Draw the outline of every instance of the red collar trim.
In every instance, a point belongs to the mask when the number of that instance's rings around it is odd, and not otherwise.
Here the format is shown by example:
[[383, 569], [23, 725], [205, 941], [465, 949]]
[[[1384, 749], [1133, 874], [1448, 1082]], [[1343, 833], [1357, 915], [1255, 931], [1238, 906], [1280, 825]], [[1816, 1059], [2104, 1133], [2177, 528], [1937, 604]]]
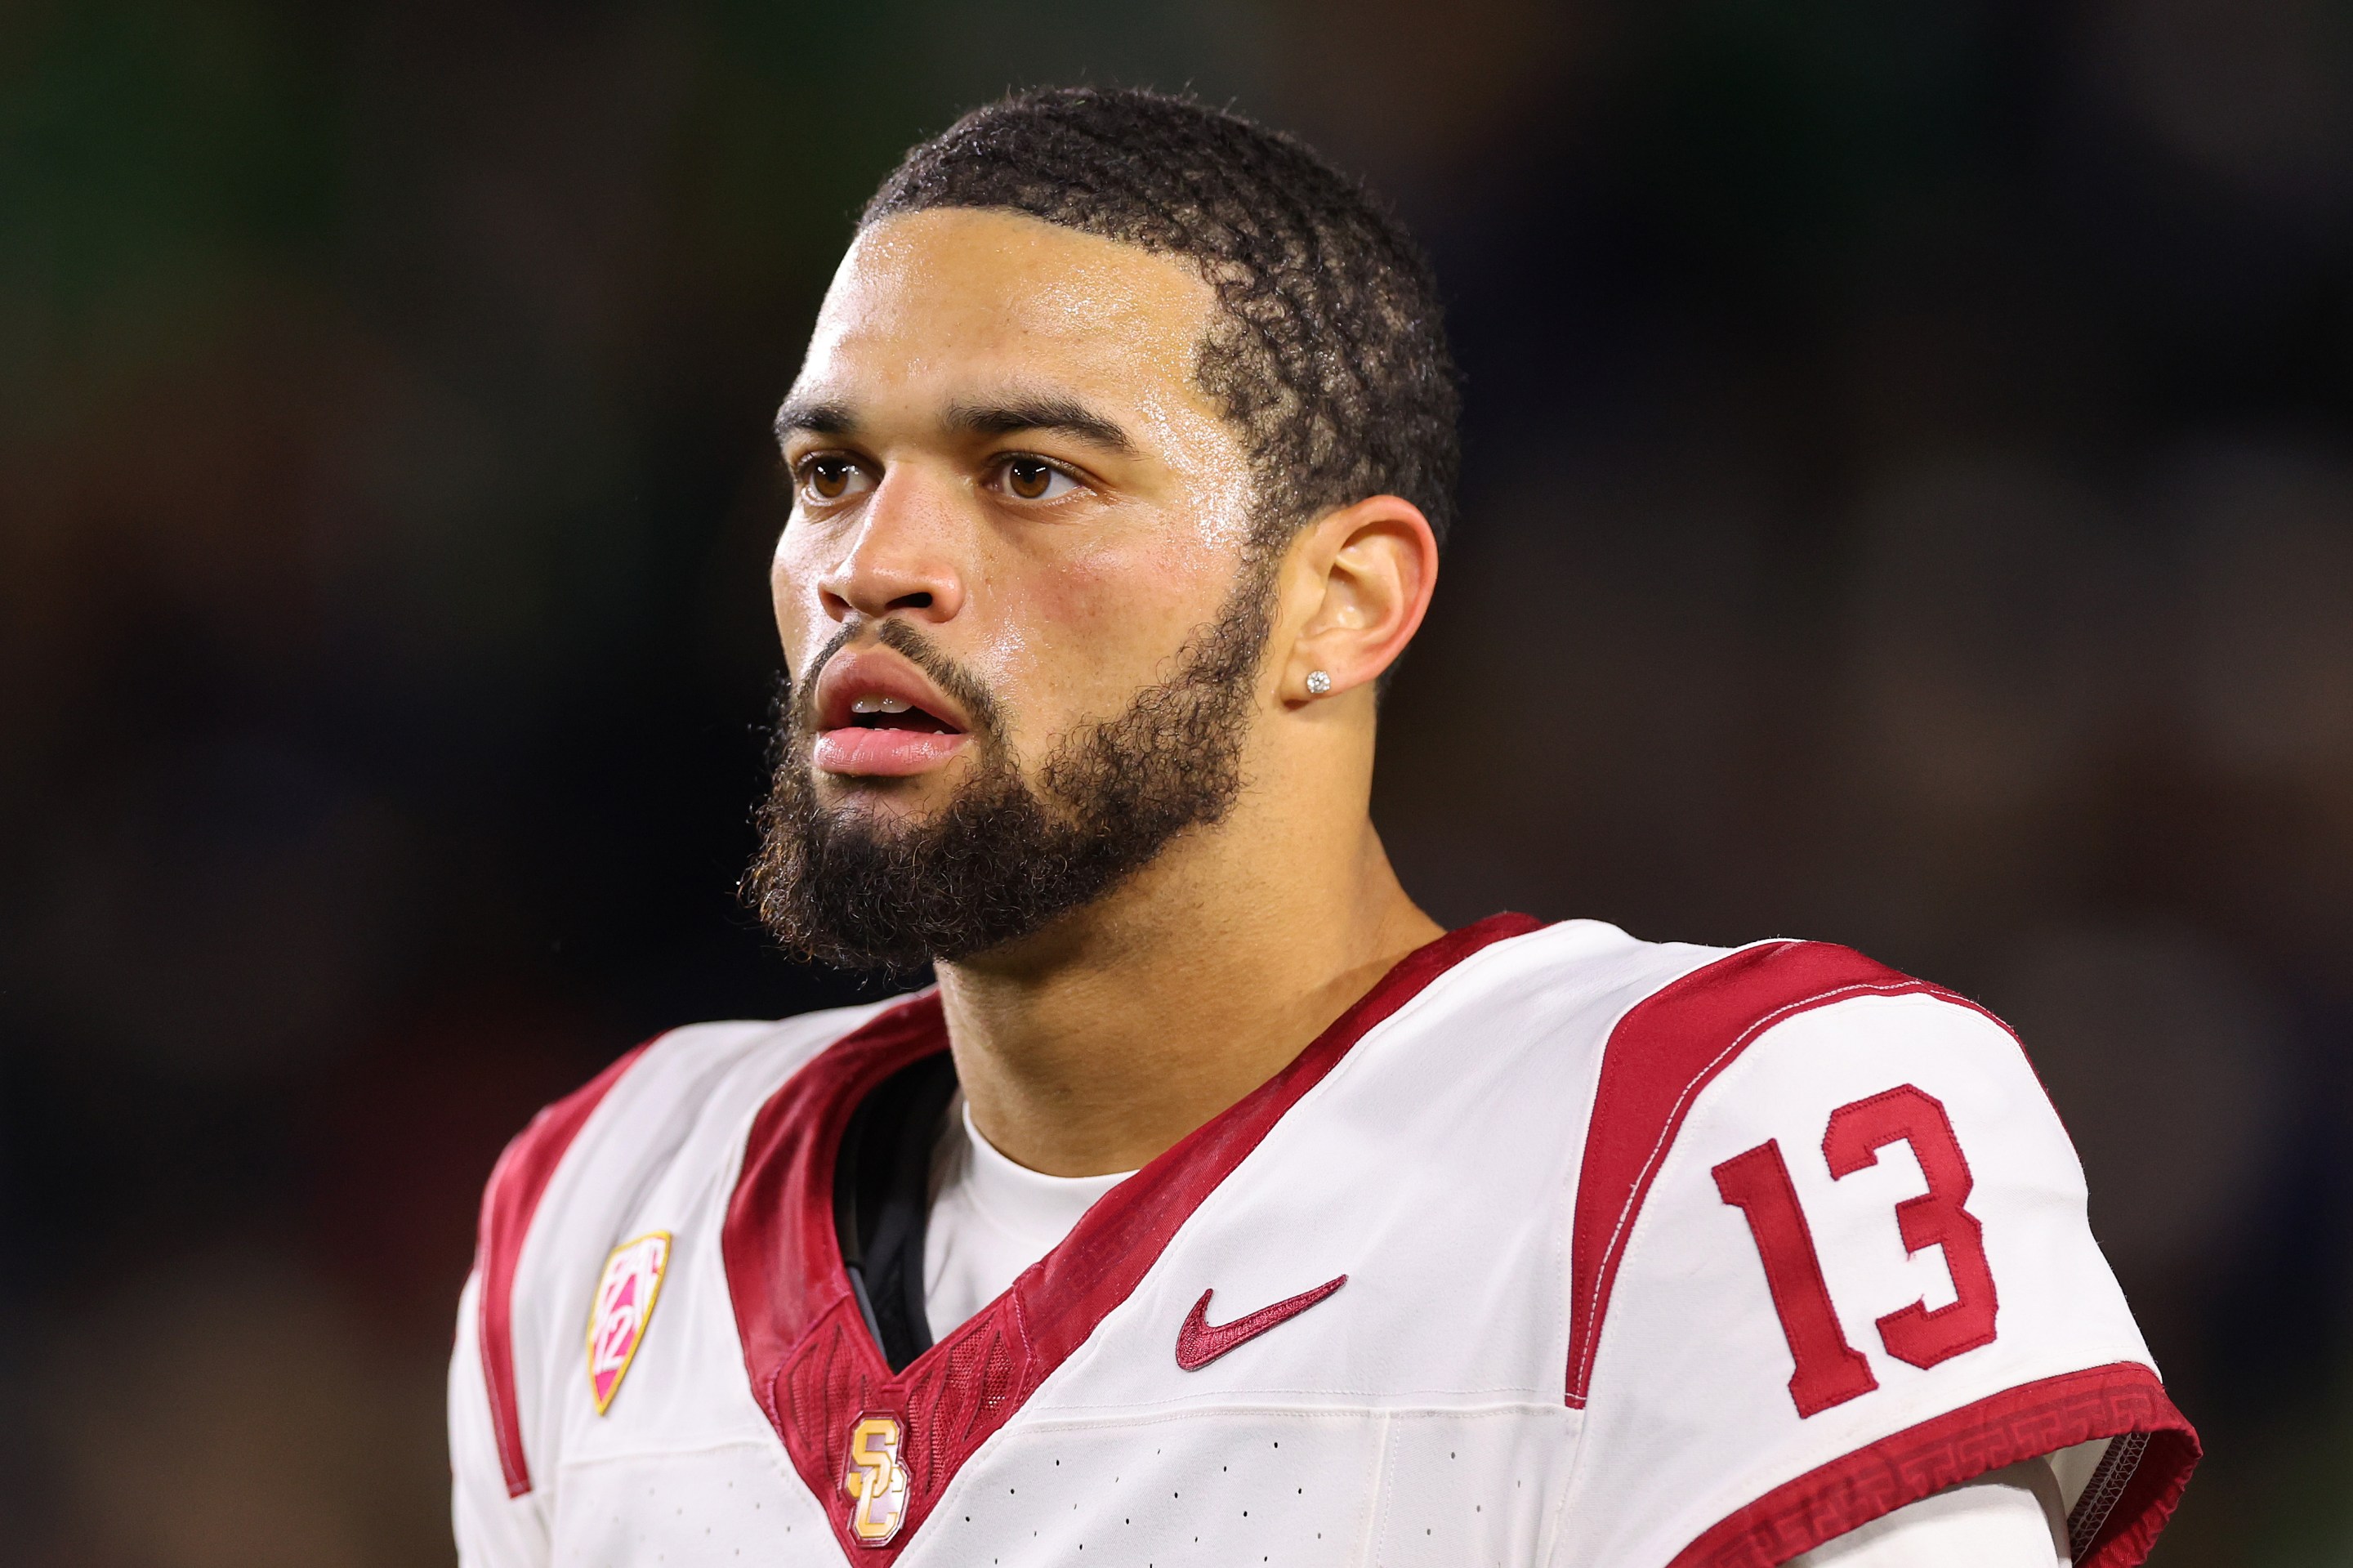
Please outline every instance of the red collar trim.
[[[1065, 1239], [993, 1302], [894, 1377], [866, 1330], [850, 1293], [834, 1228], [832, 1178], [841, 1136], [853, 1109], [891, 1074], [948, 1045], [936, 992], [920, 994], [844, 1037], [786, 1080], [755, 1116], [722, 1234], [723, 1256], [752, 1391], [850, 1557], [886, 1565], [912, 1541], [957, 1469], [1133, 1291], [1184, 1223], [1303, 1094], [1322, 1080], [1362, 1036], [1452, 967], [1488, 945], [1539, 928], [1541, 921], [1504, 913], [1446, 934], [1409, 954], [1281, 1072], [1176, 1144], [1096, 1203]], [[888, 1543], [870, 1547], [850, 1531], [852, 1500], [845, 1484], [851, 1425], [869, 1414], [897, 1417], [908, 1481], [903, 1520]]]

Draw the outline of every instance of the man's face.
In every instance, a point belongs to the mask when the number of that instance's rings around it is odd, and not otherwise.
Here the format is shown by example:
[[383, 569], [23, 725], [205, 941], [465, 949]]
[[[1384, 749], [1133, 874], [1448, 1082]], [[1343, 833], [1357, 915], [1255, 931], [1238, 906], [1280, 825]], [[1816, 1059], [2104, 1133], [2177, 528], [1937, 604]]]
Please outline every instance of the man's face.
[[[795, 498], [771, 578], [792, 685], [755, 892], [786, 943], [839, 960], [957, 957], [1034, 929], [1149, 858], [1177, 830], [1219, 816], [1239, 785], [1233, 762], [1250, 714], [1268, 610], [1264, 564], [1250, 549], [1254, 517], [1249, 464], [1234, 433], [1192, 380], [1216, 305], [1194, 272], [1138, 249], [1010, 214], [948, 208], [891, 219], [862, 235], [838, 273], [779, 426]], [[866, 928], [860, 907], [928, 898], [933, 908]], [[1074, 868], [1057, 886], [1040, 885], [1040, 859]]]

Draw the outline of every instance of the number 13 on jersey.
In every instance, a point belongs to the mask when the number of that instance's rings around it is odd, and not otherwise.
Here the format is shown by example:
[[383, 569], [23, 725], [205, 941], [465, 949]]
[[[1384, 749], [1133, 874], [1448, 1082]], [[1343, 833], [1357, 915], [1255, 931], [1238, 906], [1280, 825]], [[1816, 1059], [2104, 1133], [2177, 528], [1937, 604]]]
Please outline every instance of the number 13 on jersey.
[[[1955, 1289], [1955, 1300], [1932, 1310], [1920, 1299], [1876, 1319], [1877, 1331], [1887, 1354], [1923, 1370], [1995, 1340], [1998, 1300], [1978, 1218], [1965, 1207], [1974, 1181], [1942, 1102], [1909, 1084], [1841, 1107], [1831, 1115], [1820, 1146], [1831, 1178], [1841, 1179], [1877, 1163], [1880, 1150], [1900, 1140], [1911, 1149], [1926, 1181], [1926, 1192], [1894, 1204], [1899, 1234], [1908, 1255], [1939, 1245]], [[1769, 1292], [1796, 1366], [1788, 1388], [1800, 1417], [1809, 1417], [1878, 1387], [1866, 1358], [1846, 1340], [1829, 1294], [1811, 1234], [1777, 1139], [1769, 1140], [1714, 1166], [1713, 1174], [1723, 1201], [1742, 1210], [1762, 1262]]]

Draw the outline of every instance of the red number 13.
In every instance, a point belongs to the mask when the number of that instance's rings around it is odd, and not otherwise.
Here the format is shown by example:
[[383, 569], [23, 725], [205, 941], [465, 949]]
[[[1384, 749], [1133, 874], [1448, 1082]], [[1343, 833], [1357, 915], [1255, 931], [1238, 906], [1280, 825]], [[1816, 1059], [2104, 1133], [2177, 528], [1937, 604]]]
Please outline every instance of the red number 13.
[[[1956, 1300], [1932, 1310], [1920, 1300], [1876, 1319], [1881, 1340], [1890, 1356], [1924, 1369], [1995, 1340], [1998, 1298], [1978, 1219], [1964, 1207], [1974, 1181], [1941, 1102], [1909, 1084], [1840, 1107], [1831, 1116], [1821, 1147], [1831, 1176], [1838, 1180], [1876, 1163], [1880, 1149], [1897, 1140], [1909, 1145], [1927, 1182], [1927, 1192], [1895, 1205], [1899, 1233], [1908, 1254], [1940, 1245], [1955, 1289]], [[1796, 1366], [1788, 1388], [1802, 1418], [1861, 1395], [1878, 1386], [1864, 1358], [1846, 1340], [1830, 1299], [1806, 1219], [1799, 1203], [1777, 1140], [1769, 1140], [1713, 1168], [1723, 1201], [1742, 1210], [1763, 1263], [1770, 1293]]]

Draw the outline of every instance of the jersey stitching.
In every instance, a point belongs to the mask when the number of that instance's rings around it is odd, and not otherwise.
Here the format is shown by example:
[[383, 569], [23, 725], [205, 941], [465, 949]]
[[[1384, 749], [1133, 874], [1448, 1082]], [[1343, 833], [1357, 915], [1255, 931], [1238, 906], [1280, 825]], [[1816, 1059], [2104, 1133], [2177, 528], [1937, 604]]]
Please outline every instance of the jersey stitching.
[[756, 1449], [765, 1457], [773, 1451], [773, 1442], [764, 1444], [759, 1435], [748, 1433], [739, 1437], [720, 1438], [672, 1447], [637, 1447], [562, 1458], [556, 1467], [559, 1475], [565, 1471], [586, 1468], [607, 1464], [688, 1457], [744, 1448]]
[[1379, 1470], [1377, 1486], [1372, 1489], [1378, 1501], [1368, 1511], [1361, 1553], [1366, 1560], [1378, 1562], [1381, 1547], [1386, 1540], [1388, 1522], [1393, 1516], [1394, 1489], [1397, 1467], [1393, 1461], [1394, 1420], [1385, 1413], [1379, 1420], [1377, 1460]]
[[[1345, 1422], [1371, 1417], [1414, 1422], [1481, 1422], [1537, 1415], [1567, 1419], [1564, 1408], [1545, 1398], [1516, 1398], [1457, 1410], [1441, 1405], [1330, 1405], [1323, 1411], [1304, 1405], [1246, 1405], [1242, 1404], [1217, 1404], [1176, 1410], [1139, 1404], [1107, 1409], [1100, 1415], [1040, 1415], [1016, 1426], [1008, 1421], [1004, 1432], [1094, 1432], [1098, 1429], [1127, 1429], [1131, 1426], [1166, 1426], [1173, 1423], [1246, 1415], [1251, 1420], [1283, 1420], [1287, 1422]], [[1297, 1394], [1303, 1389], [1282, 1389]]]
[[2089, 1485], [2066, 1520], [2072, 1553], [2085, 1555], [2135, 1476], [2149, 1438], [2147, 1433], [2133, 1432], [2112, 1437]]
[[[1586, 1142], [1590, 1142], [1607, 1075], [1609, 1046], [1629, 1017], [1661, 991], [1733, 958], [1760, 949], [1802, 946], [1800, 941], [1786, 938], [1753, 943], [1721, 951], [1662, 980], [1651, 974], [1649, 988], [1620, 1007], [1600, 1035], [1601, 1044], [1595, 1062], [1592, 1097], [1587, 1110]], [[1564, 1249], [1562, 1276], [1574, 1275], [1578, 1191], [1583, 1175], [1573, 1161], [1562, 1245]], [[1577, 1298], [1573, 1290], [1563, 1293], [1562, 1332], [1565, 1340], [1573, 1341], [1577, 1327]], [[1569, 1408], [1582, 1410], [1585, 1401], [1577, 1390], [1577, 1369], [1568, 1368], [1565, 1381], [1564, 1398]], [[1597, 1269], [1593, 1300], [1597, 1309], [1607, 1290], [1609, 1271], [1605, 1267]], [[1591, 1355], [1581, 1357], [1582, 1363], [1589, 1367]], [[1618, 1234], [1613, 1231], [1611, 1242], [1614, 1250]], [[1598, 1331], [1589, 1336], [1598, 1342]]]
[[2138, 1562], [2172, 1508], [2200, 1453], [2196, 1437], [2146, 1363], [2126, 1361], [2021, 1383], [1866, 1443], [1784, 1481], [1717, 1520], [1674, 1555], [1667, 1568], [1763, 1568], [1797, 1555], [1932, 1492], [2095, 1436], [2137, 1432], [2165, 1438], [2168, 1465], [2161, 1487], [2142, 1489], [2130, 1521], [2103, 1542], [2083, 1542], [2084, 1568], [2126, 1568]]
[[1539, 1551], [1539, 1561], [1551, 1568], [1566, 1560], [1567, 1535], [1565, 1524], [1568, 1502], [1581, 1462], [1587, 1436], [1587, 1423], [1581, 1411], [1570, 1410], [1563, 1404], [1574, 1425], [1564, 1462], [1560, 1467], [1540, 1547], [1548, 1542], [1548, 1549]]
[[[1651, 995], [1739, 952], [1750, 950], [1745, 948], [1719, 953], [1661, 980], [1657, 969], [1647, 971], [1640, 978], [1649, 988], [1620, 1005], [1599, 1036], [1602, 1046], [1595, 1060], [1590, 1097], [1586, 1107], [1587, 1137], [1590, 1137], [1594, 1114], [1599, 1107], [1608, 1044], [1626, 1018]], [[1573, 1279], [1575, 1234], [1577, 1226], [1576, 1192], [1580, 1181], [1577, 1160], [1572, 1157], [1563, 1164], [1567, 1183], [1559, 1194], [1567, 1201], [1556, 1204], [1553, 1248], [1554, 1277]], [[1561, 1291], [1556, 1322], [1563, 1347], [1567, 1346], [1574, 1330], [1575, 1291]], [[1566, 1348], [1551, 1361], [1566, 1369]], [[1595, 1000], [1608, 993], [1608, 987], [1595, 992]], [[1581, 1403], [1569, 1403], [1569, 1408], [1581, 1408]]]
[[[1325, 1396], [1364, 1402], [1335, 1404], [1328, 1407], [1303, 1405], [1265, 1407], [1207, 1395], [1217, 1403], [1195, 1405], [1181, 1398], [1160, 1401], [1144, 1400], [1097, 1405], [1052, 1406], [1069, 1412], [1163, 1411], [1179, 1416], [1196, 1410], [1294, 1409], [1314, 1415], [1325, 1408], [1340, 1411], [1390, 1411], [1445, 1415], [1507, 1410], [1518, 1411], [1562, 1409], [1541, 1390], [1493, 1388], [1458, 1391], [1463, 1398], [1486, 1398], [1487, 1404], [1456, 1406], [1433, 1404], [1391, 1404], [1379, 1403], [1379, 1391], [1371, 1389], [1334, 1390], [1326, 1388], [1271, 1388], [1251, 1391], [1271, 1398], [1302, 1400]], [[1042, 1416], [1040, 1420], [1101, 1421], [1111, 1417], [1101, 1414]]]

